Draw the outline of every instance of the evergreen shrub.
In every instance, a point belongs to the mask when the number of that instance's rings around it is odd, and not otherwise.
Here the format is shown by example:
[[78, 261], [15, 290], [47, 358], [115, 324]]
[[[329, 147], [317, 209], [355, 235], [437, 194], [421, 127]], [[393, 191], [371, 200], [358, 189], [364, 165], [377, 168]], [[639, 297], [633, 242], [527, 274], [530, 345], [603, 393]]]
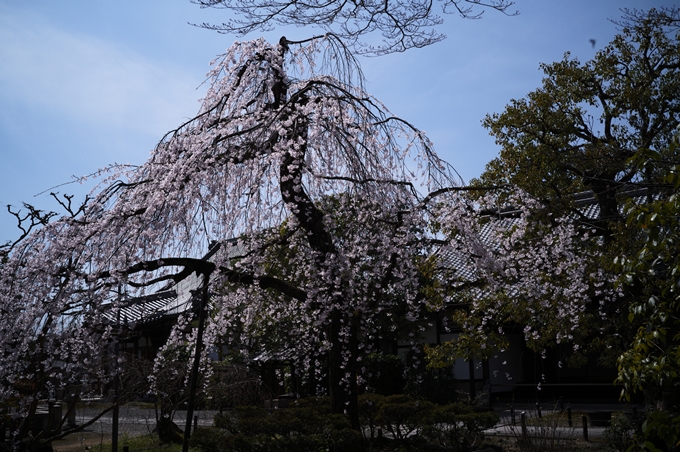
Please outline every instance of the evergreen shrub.
[[277, 452], [298, 451], [359, 452], [363, 450], [438, 451], [466, 452], [474, 450], [482, 444], [484, 430], [493, 426], [499, 420], [494, 412], [475, 412], [471, 405], [459, 404], [438, 406], [428, 401], [401, 394], [386, 396], [375, 394], [365, 394], [359, 397], [359, 411], [362, 432], [352, 429], [347, 416], [331, 413], [329, 399], [313, 397], [298, 400], [285, 409], [272, 410], [256, 407], [237, 407], [231, 412], [215, 416], [215, 427], [207, 429], [201, 428], [191, 437], [191, 444], [205, 452]]

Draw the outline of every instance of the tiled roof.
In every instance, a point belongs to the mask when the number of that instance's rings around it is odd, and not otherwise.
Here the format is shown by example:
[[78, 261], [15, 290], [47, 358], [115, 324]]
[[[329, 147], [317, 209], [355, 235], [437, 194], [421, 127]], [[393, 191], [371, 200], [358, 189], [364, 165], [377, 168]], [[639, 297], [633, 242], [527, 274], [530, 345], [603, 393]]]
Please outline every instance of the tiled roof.
[[129, 299], [119, 309], [113, 308], [104, 315], [111, 323], [124, 325], [125, 324], [133, 326], [138, 324], [151, 322], [165, 316], [178, 313], [188, 309], [190, 305], [190, 301], [180, 304], [177, 303], [177, 292], [173, 290], [155, 293], [151, 295]]
[[[457, 251], [454, 244], [449, 244], [441, 247], [434, 253], [439, 256], [442, 270], [451, 271], [455, 273], [456, 280], [460, 282], [472, 282], [476, 280], [476, 270], [472, 262], [467, 261], [463, 253]], [[493, 227], [489, 224], [484, 224], [479, 232], [479, 238], [482, 245], [492, 247], [494, 242]], [[516, 218], [510, 217], [501, 219], [501, 226], [508, 229], [516, 222]]]
[[[474, 264], [466, 259], [464, 255], [455, 249], [455, 244], [448, 244], [442, 246], [434, 253], [440, 257], [440, 267], [443, 272], [453, 272], [457, 284], [473, 283], [476, 279], [476, 270]], [[600, 207], [592, 191], [587, 191], [573, 195], [574, 203], [579, 212], [581, 217], [594, 220], [598, 218], [600, 213]], [[649, 192], [646, 188], [622, 191], [619, 197], [623, 199], [633, 198], [634, 202], [639, 203], [648, 202]], [[492, 232], [494, 228], [490, 224], [482, 225], [479, 235], [480, 242], [485, 246], [493, 247], [494, 237]], [[499, 213], [502, 218], [502, 225], [509, 229], [517, 220], [516, 209], [505, 209]], [[652, 194], [653, 199], [659, 199], [659, 194]], [[481, 292], [482, 288], [477, 288], [472, 290]]]
[[[600, 207], [592, 191], [586, 191], [574, 195], [574, 203], [577, 208], [583, 217], [591, 219], [597, 219], [600, 215]], [[634, 189], [622, 190], [617, 193], [617, 198], [621, 201], [632, 198], [635, 203], [646, 203], [650, 194], [653, 199], [659, 199], [659, 194], [650, 192], [647, 188], [636, 188]], [[623, 208], [623, 203], [619, 203], [620, 208]]]

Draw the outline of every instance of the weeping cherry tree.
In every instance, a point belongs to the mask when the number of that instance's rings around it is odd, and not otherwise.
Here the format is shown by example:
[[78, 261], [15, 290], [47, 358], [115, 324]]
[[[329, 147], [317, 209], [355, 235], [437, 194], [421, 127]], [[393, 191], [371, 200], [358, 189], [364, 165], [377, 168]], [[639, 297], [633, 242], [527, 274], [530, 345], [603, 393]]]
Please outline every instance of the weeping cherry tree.
[[[416, 261], [405, 254], [417, 248], [418, 234], [422, 234], [418, 192], [437, 189], [454, 184], [453, 171], [437, 157], [424, 134], [395, 116], [362, 89], [362, 75], [356, 61], [336, 37], [330, 34], [296, 43], [283, 38], [275, 46], [263, 40], [236, 43], [213, 62], [209, 77], [209, 88], [197, 115], [164, 137], [143, 166], [108, 168], [99, 186], [79, 209], [62, 200], [68, 213], [58, 218], [31, 219], [40, 226], [7, 249], [0, 271], [0, 401], [15, 400], [25, 421], [14, 434], [14, 449], [21, 449], [39, 398], [48, 390], [70, 382], [107, 381], [112, 375], [108, 351], [117, 331], [108, 319], [120, 307], [122, 298], [142, 295], [172, 285], [193, 273], [203, 278], [201, 312], [207, 324], [206, 331], [192, 330], [187, 316], [174, 331], [170, 340], [192, 340], [203, 358], [212, 339], [229, 334], [236, 306], [243, 307], [239, 323], [276, 315], [286, 305], [302, 314], [292, 319], [292, 330], [299, 343], [315, 347], [327, 356], [329, 388], [334, 412], [347, 412], [357, 426], [355, 386], [363, 342], [376, 318], [371, 312], [384, 312], [390, 298], [399, 295], [402, 305], [415, 306], [418, 300]], [[201, 259], [209, 244], [242, 237], [243, 255], [236, 266], [225, 253], [218, 253], [210, 260]], [[299, 253], [286, 268], [267, 265], [262, 256], [291, 242]], [[340, 195], [335, 217], [322, 204], [331, 195]]]

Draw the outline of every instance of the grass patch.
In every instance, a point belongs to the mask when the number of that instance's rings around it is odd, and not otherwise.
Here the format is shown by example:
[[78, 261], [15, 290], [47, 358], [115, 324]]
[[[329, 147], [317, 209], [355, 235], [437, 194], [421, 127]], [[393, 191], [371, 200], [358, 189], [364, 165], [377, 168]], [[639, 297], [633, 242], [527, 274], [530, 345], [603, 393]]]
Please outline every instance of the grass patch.
[[[144, 435], [131, 437], [127, 435], [122, 435], [118, 440], [118, 452], [122, 452], [124, 447], [127, 447], [130, 452], [155, 451], [162, 452], [182, 452], [182, 444], [162, 444], [158, 438], [158, 435], [153, 434], [151, 435]], [[103, 443], [91, 446], [85, 449], [91, 452], [112, 452], [111, 445], [111, 440]]]
[[[125, 434], [119, 437], [118, 444], [118, 452], [122, 452], [126, 446], [130, 452], [181, 452], [182, 448], [182, 444], [161, 444], [157, 434], [150, 434], [132, 437]], [[110, 437], [103, 440], [95, 441], [88, 441], [82, 445], [75, 445], [68, 447], [61, 447], [55, 444], [55, 449], [61, 452], [79, 452], [83, 451], [92, 452], [112, 452], [112, 446]], [[194, 448], [190, 448], [190, 451], [197, 452], [201, 452]]]
[[[542, 418], [538, 418], [537, 413], [534, 411], [527, 413], [527, 425], [541, 425], [547, 422], [554, 425], [567, 428], [569, 427], [567, 410], [563, 412], [557, 411], [542, 412]], [[585, 411], [572, 411], [572, 423], [574, 428], [582, 428], [582, 417], [587, 414]], [[519, 425], [519, 416], [517, 416], [517, 421]]]
[[127, 404], [120, 406], [123, 407], [132, 407], [142, 409], [147, 409], [152, 410], [156, 408], [156, 404], [155, 404], [151, 402], [131, 401], [133, 402], [128, 402]]

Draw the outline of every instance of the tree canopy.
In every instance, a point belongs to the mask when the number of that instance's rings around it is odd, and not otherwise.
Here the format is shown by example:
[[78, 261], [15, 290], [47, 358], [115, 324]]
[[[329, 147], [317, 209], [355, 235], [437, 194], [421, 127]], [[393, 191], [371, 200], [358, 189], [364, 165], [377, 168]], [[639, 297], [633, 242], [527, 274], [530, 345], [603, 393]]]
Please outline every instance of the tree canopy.
[[599, 265], [603, 252], [603, 240], [584, 230], [573, 217], [552, 215], [539, 201], [518, 188], [514, 193], [506, 196], [491, 192], [472, 201], [457, 194], [458, 200], [445, 201], [438, 205], [439, 210], [435, 216], [449, 243], [436, 254], [453, 309], [453, 321], [460, 332], [456, 340], [428, 349], [431, 366], [449, 366], [456, 358], [473, 356], [487, 358], [508, 347], [506, 333], [514, 329], [521, 331], [527, 347], [535, 352], [544, 354], [546, 350], [561, 344], [573, 350], [563, 358], [565, 364], [583, 362], [584, 354], [592, 349], [591, 336], [600, 337], [603, 323], [610, 322], [610, 311], [616, 309], [621, 292], [613, 287], [615, 276]]
[[[618, 381], [624, 385], [623, 397], [642, 390], [650, 400], [658, 402], [659, 413], [652, 415], [645, 425], [645, 438], [651, 451], [664, 441], [669, 449], [677, 445], [678, 437], [670, 426], [678, 426], [678, 320], [677, 274], [678, 161], [677, 129], [680, 122], [680, 11], [677, 7], [626, 12], [617, 23], [621, 32], [589, 62], [582, 63], [567, 54], [561, 62], [540, 65], [546, 75], [541, 87], [519, 100], [512, 100], [503, 113], [486, 116], [484, 123], [501, 147], [500, 156], [489, 163], [481, 177], [472, 184], [478, 186], [498, 185], [499, 205], [514, 205], [517, 188], [531, 195], [541, 205], [537, 210], [573, 225], [583, 241], [576, 249], [583, 266], [602, 269], [606, 277], [588, 280], [591, 304], [599, 299], [601, 318], [590, 316], [590, 331], [596, 333], [592, 341], [585, 335], [577, 345], [613, 351], [618, 357]], [[521, 264], [523, 255], [535, 247], [532, 253], [546, 253], [553, 245], [541, 242], [543, 237], [534, 237], [531, 243], [515, 251], [510, 263]], [[596, 198], [598, 218], [591, 218], [579, 201], [589, 192]], [[487, 310], [480, 310], [470, 324], [483, 326]], [[541, 272], [530, 272], [523, 281], [532, 281]], [[586, 320], [590, 311], [586, 307], [577, 318]], [[601, 299], [607, 293], [614, 295], [614, 303]], [[512, 280], [516, 274], [505, 271], [504, 281]], [[553, 220], [553, 227], [562, 225]]]
[[[488, 163], [485, 171], [472, 185], [509, 184], [518, 187], [548, 204], [573, 206], [573, 194], [590, 189], [598, 199], [601, 220], [620, 219], [621, 202], [616, 196], [632, 187], [647, 187], [659, 182], [659, 168], [669, 164], [669, 140], [680, 119], [680, 43], [678, 32], [680, 12], [675, 8], [644, 11], [626, 10], [618, 23], [621, 32], [589, 62], [581, 63], [567, 53], [562, 61], [540, 65], [545, 75], [541, 87], [520, 100], [512, 100], [503, 112], [487, 116], [483, 123], [501, 147], [499, 157]], [[639, 150], [652, 150], [662, 155], [657, 168], [646, 167], [644, 171], [629, 161]]]
[[[630, 296], [628, 320], [638, 326], [628, 348], [618, 358], [618, 381], [624, 385], [622, 396], [628, 398], [634, 393], [644, 391], [648, 397], [659, 403], [654, 407], [657, 411], [644, 423], [643, 434], [650, 445], [649, 450], [658, 450], [665, 446], [670, 451], [680, 443], [680, 415], [680, 390], [680, 298], [677, 291], [680, 286], [680, 223], [680, 178], [678, 173], [680, 160], [676, 160], [661, 173], [665, 189], [651, 201], [639, 204], [628, 202], [625, 208], [626, 227], [639, 231], [641, 237], [638, 246], [629, 252], [621, 252], [614, 260], [614, 268], [618, 272], [620, 285]], [[656, 167], [661, 157], [655, 153], [640, 153], [631, 162], [642, 168], [649, 165]], [[677, 149], [680, 144], [680, 125], [670, 146]]]
[[[528, 194], [539, 203], [540, 209], [556, 218], [569, 218], [581, 236], [599, 236], [605, 239], [604, 246], [588, 249], [596, 243], [588, 240], [579, 245], [581, 256], [590, 256], [589, 264], [608, 270], [610, 287], [617, 272], [611, 266], [615, 257], [635, 255], [644, 245], [645, 233], [625, 219], [624, 205], [668, 195], [669, 184], [664, 180], [667, 169], [677, 162], [677, 147], [670, 146], [674, 131], [680, 120], [680, 9], [663, 8], [646, 11], [627, 10], [617, 23], [620, 33], [590, 61], [582, 63], [566, 54], [562, 61], [540, 65], [546, 75], [541, 87], [519, 100], [512, 100], [503, 112], [487, 116], [483, 122], [501, 147], [499, 156], [490, 162], [479, 179], [472, 181], [471, 186], [498, 186], [499, 205], [511, 205], [518, 189]], [[607, 321], [590, 324], [593, 337], [583, 342], [603, 357], [612, 357], [612, 350], [618, 354], [628, 347], [642, 319], [636, 316], [632, 324], [628, 323], [624, 300], [605, 308]], [[595, 197], [597, 217], [587, 211], [582, 201], [584, 197]], [[627, 303], [635, 303], [635, 295], [630, 291], [621, 291]]]
[[[541, 65], [546, 75], [542, 87], [520, 100], [513, 100], [503, 113], [488, 116], [483, 123], [501, 146], [500, 156], [490, 162], [482, 175], [473, 185], [495, 184], [508, 187], [518, 187], [538, 199], [546, 210], [557, 216], [569, 216], [579, 223], [582, 231], [605, 237], [607, 246], [600, 251], [599, 265], [615, 273], [611, 263], [619, 256], [633, 256], [649, 246], [647, 232], [639, 221], [628, 219], [623, 206], [650, 203], [654, 199], [666, 199], [673, 192], [667, 170], [678, 163], [678, 147], [672, 144], [675, 130], [680, 122], [680, 10], [675, 8], [625, 11], [622, 19], [617, 22], [621, 32], [594, 59], [583, 64], [567, 55], [561, 62]], [[626, 310], [611, 319], [617, 326], [616, 337], [625, 339], [608, 345], [627, 348], [642, 320], [641, 316], [634, 316], [635, 323], [629, 324]], [[598, 218], [589, 218], [579, 206], [577, 193], [588, 191], [596, 198]], [[639, 294], [626, 290], [626, 300], [634, 305]], [[514, 188], [506, 188], [501, 198], [506, 199]]]

